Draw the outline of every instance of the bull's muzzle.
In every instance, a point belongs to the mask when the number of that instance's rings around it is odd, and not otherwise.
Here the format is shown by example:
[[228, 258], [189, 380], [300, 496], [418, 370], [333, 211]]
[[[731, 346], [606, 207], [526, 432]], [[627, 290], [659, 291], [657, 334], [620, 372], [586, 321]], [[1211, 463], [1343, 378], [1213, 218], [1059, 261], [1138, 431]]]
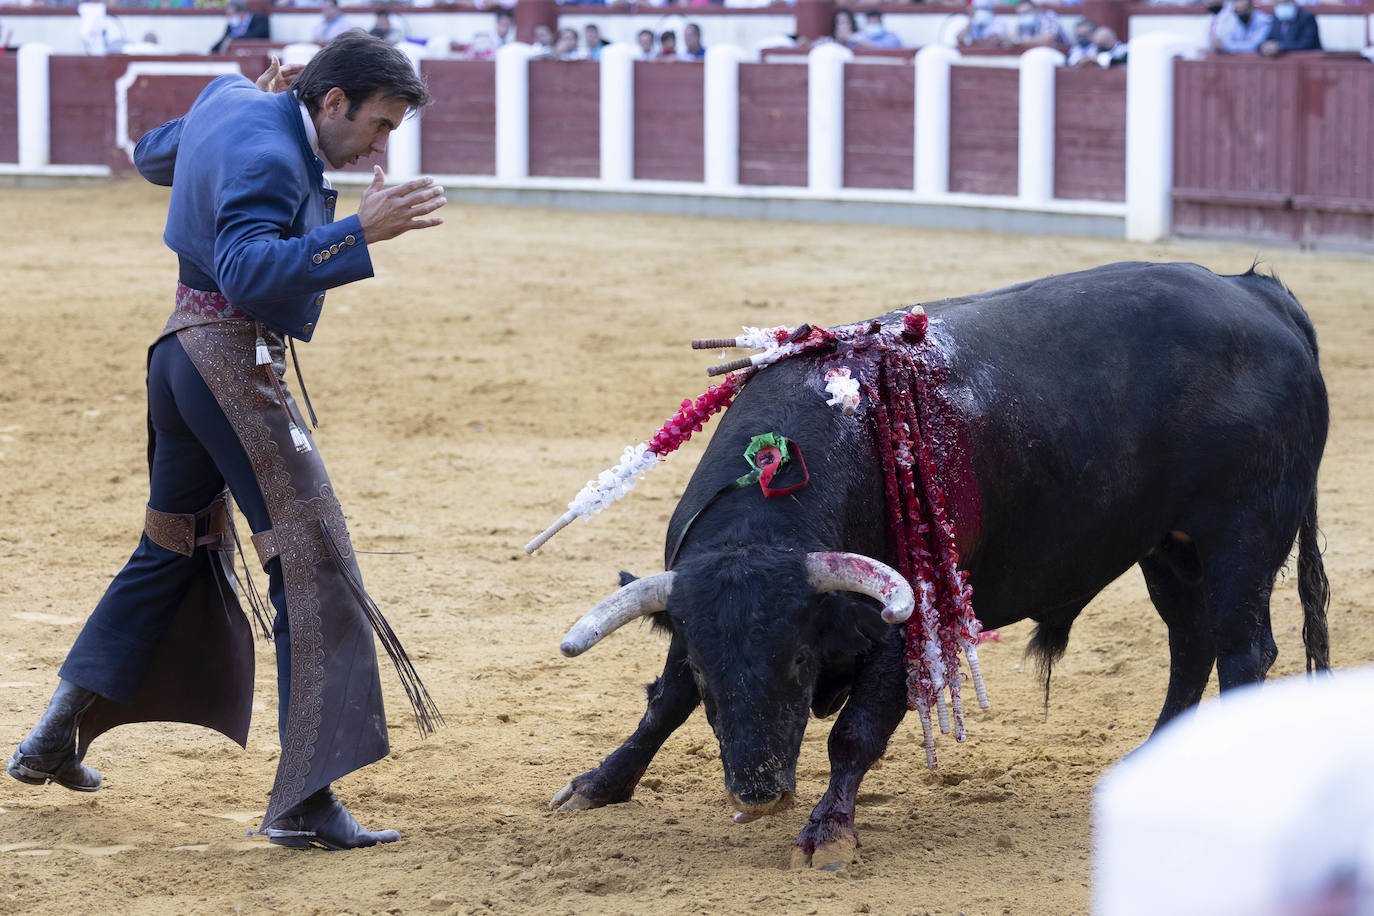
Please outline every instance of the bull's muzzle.
[[747, 801], [739, 795], [733, 792], [729, 793], [730, 800], [736, 809], [734, 820], [738, 823], [746, 823], [764, 816], [774, 815], [790, 809], [795, 805], [795, 795], [793, 791], [787, 790], [770, 799], [751, 799]]

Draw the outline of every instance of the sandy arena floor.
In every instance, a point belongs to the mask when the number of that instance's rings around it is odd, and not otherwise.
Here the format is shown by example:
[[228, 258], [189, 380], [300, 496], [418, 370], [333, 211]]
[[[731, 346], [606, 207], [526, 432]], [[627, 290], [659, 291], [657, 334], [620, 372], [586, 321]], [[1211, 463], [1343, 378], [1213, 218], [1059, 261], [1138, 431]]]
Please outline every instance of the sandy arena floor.
[[[1077, 625], [1045, 718], [1035, 678], [1020, 665], [1029, 626], [1011, 627], [982, 653], [993, 709], [971, 715], [967, 745], [941, 738], [939, 771], [926, 771], [915, 721], [905, 723], [860, 795], [861, 862], [835, 874], [789, 871], [790, 844], [825, 787], [827, 722], [813, 722], [802, 751], [796, 809], [746, 826], [730, 822], [715, 741], [700, 713], [665, 744], [632, 803], [568, 816], [545, 809], [551, 793], [620, 744], [643, 712], [643, 684], [660, 672], [665, 643], [645, 627], [630, 627], [578, 660], [562, 660], [556, 646], [567, 626], [614, 587], [617, 570], [658, 571], [666, 519], [703, 449], [695, 440], [607, 515], [569, 528], [531, 559], [521, 549], [587, 480], [704, 386], [709, 358], [686, 343], [748, 325], [848, 322], [906, 304], [1121, 259], [1196, 260], [1223, 273], [1244, 271], [1257, 248], [1179, 242], [1160, 245], [848, 226], [714, 221], [450, 205], [445, 227], [384, 244], [374, 252], [378, 278], [332, 293], [319, 333], [300, 355], [323, 424], [317, 435], [347, 512], [370, 588], [401, 635], [450, 724], [433, 738], [419, 738], [396, 680], [385, 669], [394, 753], [337, 787], [364, 824], [399, 828], [403, 843], [353, 854], [294, 853], [245, 836], [264, 810], [276, 759], [274, 665], [266, 644], [258, 646], [258, 708], [247, 752], [206, 730], [166, 725], [127, 726], [99, 740], [88, 760], [105, 774], [106, 788], [91, 796], [0, 779], [0, 913], [648, 913], [1084, 913], [1090, 904], [1090, 791], [1102, 770], [1144, 740], [1162, 702], [1167, 672], [1166, 634], [1135, 571], [1097, 598]], [[0, 745], [6, 756], [40, 714], [80, 623], [135, 544], [146, 496], [143, 353], [169, 313], [175, 262], [160, 240], [167, 194], [134, 180], [101, 187], [0, 190], [5, 280], [0, 315]], [[1374, 492], [1366, 480], [1374, 434], [1374, 260], [1260, 249], [1316, 319], [1334, 419], [1320, 481], [1334, 659], [1339, 667], [1374, 662]], [[1279, 675], [1303, 669], [1295, 577], [1287, 576], [1273, 600]]]

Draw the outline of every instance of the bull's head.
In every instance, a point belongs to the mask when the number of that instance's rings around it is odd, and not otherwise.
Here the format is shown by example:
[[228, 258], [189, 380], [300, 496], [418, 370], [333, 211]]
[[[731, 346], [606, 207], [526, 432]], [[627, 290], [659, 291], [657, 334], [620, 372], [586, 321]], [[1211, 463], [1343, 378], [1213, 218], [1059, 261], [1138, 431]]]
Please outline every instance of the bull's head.
[[631, 581], [587, 613], [566, 635], [560, 647], [565, 656], [577, 656], [632, 619], [656, 614], [686, 646], [686, 662], [699, 690], [707, 716], [720, 745], [726, 787], [742, 821], [788, 808], [794, 795], [796, 763], [810, 708], [829, 714], [839, 703], [826, 703], [817, 693], [840, 693], [826, 675], [833, 677], [836, 656], [858, 652], [870, 643], [855, 626], [854, 601], [840, 601], [826, 592], [855, 592], [879, 601], [884, 622], [904, 622], [914, 609], [911, 587], [895, 570], [875, 560], [853, 553], [821, 552], [806, 554], [771, 547], [703, 554], [680, 562], [675, 570]]

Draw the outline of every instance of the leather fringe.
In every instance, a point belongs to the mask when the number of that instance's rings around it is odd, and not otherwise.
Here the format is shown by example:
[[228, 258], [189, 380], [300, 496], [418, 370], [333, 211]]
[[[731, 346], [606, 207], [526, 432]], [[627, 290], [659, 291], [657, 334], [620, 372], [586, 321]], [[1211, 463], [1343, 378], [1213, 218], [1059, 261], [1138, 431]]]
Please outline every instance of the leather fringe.
[[[273, 640], [272, 626], [266, 610], [266, 602], [257, 588], [253, 580], [247, 558], [235, 525], [232, 512], [226, 507], [227, 523], [234, 542], [238, 559], [242, 569], [242, 576], [238, 576], [232, 568], [225, 569], [225, 577], [238, 584], [237, 590], [241, 596], [246, 596], [254, 619], [263, 638], [269, 642]], [[225, 566], [232, 567], [232, 562]]]
[[304, 383], [301, 369], [294, 345], [294, 339], [288, 336], [287, 339], [290, 350], [291, 358], [302, 396], [306, 406], [312, 428], [318, 428], [319, 424]]
[[421, 734], [427, 736], [446, 723], [396, 635], [373, 600], [367, 594], [361, 582], [340, 551], [325, 521], [320, 519], [323, 538], [328, 550], [365, 613], [378, 639], [392, 661], [410, 702]]

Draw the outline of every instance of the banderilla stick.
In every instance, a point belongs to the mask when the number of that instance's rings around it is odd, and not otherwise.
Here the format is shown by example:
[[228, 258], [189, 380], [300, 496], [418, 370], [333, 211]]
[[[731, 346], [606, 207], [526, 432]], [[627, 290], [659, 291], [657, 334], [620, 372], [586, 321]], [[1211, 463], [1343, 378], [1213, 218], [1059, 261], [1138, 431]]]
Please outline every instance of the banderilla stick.
[[531, 554], [575, 519], [577, 515], [570, 509], [539, 535], [529, 542], [524, 549], [527, 554]]
[[738, 348], [741, 346], [737, 338], [710, 338], [706, 339], [695, 339], [691, 341], [691, 348], [700, 350], [713, 349], [723, 349]]
[[708, 368], [707, 373], [708, 377], [713, 377], [729, 373], [739, 369], [748, 368], [756, 364], [753, 357], [745, 357], [740, 359]]

